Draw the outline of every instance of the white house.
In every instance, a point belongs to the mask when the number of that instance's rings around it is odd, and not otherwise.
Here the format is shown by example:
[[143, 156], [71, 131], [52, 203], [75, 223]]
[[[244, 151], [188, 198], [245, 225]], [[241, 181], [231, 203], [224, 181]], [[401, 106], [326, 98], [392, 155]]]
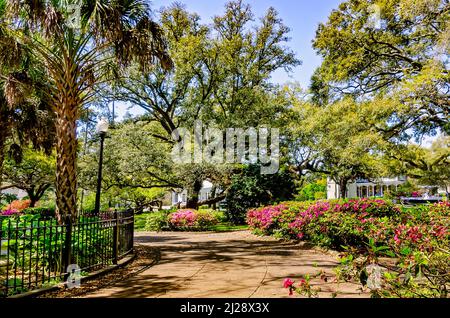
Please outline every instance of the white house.
[[[379, 178], [372, 181], [365, 179], [359, 179], [352, 183], [347, 183], [346, 197], [351, 198], [360, 198], [377, 196], [381, 197], [389, 190], [393, 191], [397, 190], [398, 186], [405, 183], [408, 179], [404, 176], [397, 176], [399, 177], [383, 178]], [[340, 188], [338, 184], [330, 178], [327, 178], [327, 199], [335, 199], [340, 197]]]
[[[181, 204], [181, 206], [185, 205], [187, 202], [188, 193], [186, 189], [178, 191], [171, 191], [170, 195], [171, 197], [171, 204], [172, 206], [176, 206], [177, 204]], [[199, 201], [202, 201], [210, 199], [212, 195], [212, 191], [213, 185], [212, 183], [208, 181], [204, 181], [201, 189], [199, 195]]]

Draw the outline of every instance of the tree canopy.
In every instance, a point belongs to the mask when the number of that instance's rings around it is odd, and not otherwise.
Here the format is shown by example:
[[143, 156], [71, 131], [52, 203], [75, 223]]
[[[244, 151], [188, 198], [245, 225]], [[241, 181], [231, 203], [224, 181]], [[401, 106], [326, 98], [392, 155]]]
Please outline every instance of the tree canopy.
[[450, 104], [448, 96], [450, 92], [449, 54], [450, 12], [450, 3], [446, 0], [396, 0], [368, 1], [350, 0], [342, 3], [330, 15], [327, 22], [320, 24], [312, 45], [322, 57], [324, 61], [316, 73], [313, 87], [317, 96], [326, 93], [334, 98], [349, 94], [362, 98], [372, 98], [381, 95], [394, 100], [390, 118], [388, 132], [413, 131], [419, 135], [440, 129], [448, 133], [450, 128], [448, 123]]

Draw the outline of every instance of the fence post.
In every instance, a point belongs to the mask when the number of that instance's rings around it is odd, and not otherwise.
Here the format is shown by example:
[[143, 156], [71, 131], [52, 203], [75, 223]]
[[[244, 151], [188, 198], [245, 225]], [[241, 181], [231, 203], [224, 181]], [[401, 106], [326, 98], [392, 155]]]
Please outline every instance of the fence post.
[[68, 278], [70, 273], [67, 273], [67, 269], [70, 264], [71, 264], [72, 248], [72, 231], [73, 227], [71, 215], [67, 215], [66, 217], [65, 224], [66, 231], [65, 236], [65, 242], [64, 249], [62, 265], [63, 264], [62, 272], [64, 275], [64, 280], [65, 282]]
[[118, 262], [118, 250], [119, 230], [119, 217], [117, 211], [114, 211], [114, 222], [115, 222], [113, 230], [113, 263], [115, 266]]

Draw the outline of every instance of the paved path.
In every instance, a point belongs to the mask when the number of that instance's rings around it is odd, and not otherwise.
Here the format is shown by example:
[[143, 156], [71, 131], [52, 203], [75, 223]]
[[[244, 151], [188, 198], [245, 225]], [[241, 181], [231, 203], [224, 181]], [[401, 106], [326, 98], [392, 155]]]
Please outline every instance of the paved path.
[[[97, 291], [86, 297], [178, 297], [182, 298], [201, 297], [247, 298], [252, 297], [288, 297], [287, 290], [282, 288], [283, 279], [287, 277], [295, 278], [303, 274], [316, 273], [323, 269], [328, 275], [333, 276], [332, 268], [337, 264], [335, 257], [330, 254], [296, 244], [279, 241], [273, 238], [255, 236], [246, 231], [224, 233], [196, 233], [174, 232], [159, 233], [145, 232], [137, 233], [135, 243], [156, 247], [161, 252], [157, 264], [135, 276], [111, 286]], [[338, 285], [329, 279], [328, 283], [316, 278], [312, 283], [321, 288], [320, 297], [331, 297], [332, 293], [339, 290], [337, 297], [367, 297], [367, 294], [361, 294], [357, 285], [347, 283]]]

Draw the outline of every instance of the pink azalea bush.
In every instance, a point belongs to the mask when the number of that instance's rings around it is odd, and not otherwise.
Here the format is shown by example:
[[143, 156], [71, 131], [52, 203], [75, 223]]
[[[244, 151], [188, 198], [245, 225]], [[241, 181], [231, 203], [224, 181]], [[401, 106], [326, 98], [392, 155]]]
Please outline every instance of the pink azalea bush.
[[429, 213], [433, 216], [441, 216], [450, 217], [450, 202], [448, 201], [441, 201], [443, 202], [436, 203], [432, 205], [429, 209]]
[[363, 198], [359, 199], [351, 199], [343, 203], [339, 203], [334, 206], [334, 211], [337, 212], [349, 213], [364, 214], [366, 213], [371, 216], [394, 216], [400, 213], [400, 209], [394, 205], [387, 201], [380, 199], [374, 199]]
[[448, 218], [450, 207], [449, 202], [442, 202], [429, 206], [419, 207], [405, 211], [386, 200], [365, 198], [361, 199], [321, 201], [298, 204], [297, 202], [286, 202], [282, 204], [249, 210], [247, 216], [247, 222], [251, 228], [260, 234], [270, 235], [276, 233], [281, 233], [284, 238], [307, 240], [319, 245], [342, 250], [342, 246], [350, 246], [365, 249], [370, 240], [379, 245], [389, 244], [393, 246], [420, 245], [427, 250], [433, 250], [433, 244], [436, 240], [448, 237]]
[[187, 227], [194, 227], [196, 223], [195, 223], [197, 218], [197, 214], [195, 210], [187, 209], [182, 209], [170, 214], [169, 219], [170, 224], [174, 227], [178, 228]]
[[[448, 271], [450, 267], [450, 202], [441, 202], [431, 205], [423, 205], [407, 208], [400, 208], [387, 201], [376, 199], [362, 199], [358, 200], [345, 200], [319, 201], [305, 206], [283, 203], [287, 208], [275, 213], [261, 213], [264, 211], [274, 211], [274, 207], [258, 208], [259, 214], [249, 210], [250, 227], [266, 234], [282, 233], [284, 238], [306, 240], [312, 243], [341, 251], [341, 261], [336, 271], [338, 280], [351, 281], [360, 280], [364, 287], [367, 283], [363, 274], [367, 264], [380, 264], [386, 272], [382, 277], [382, 289], [372, 290], [373, 295], [380, 297], [448, 297], [450, 282]], [[310, 277], [306, 276], [296, 284], [290, 277], [284, 280], [283, 287], [289, 289], [289, 295], [296, 293], [310, 297], [317, 296], [317, 291], [312, 288], [309, 282]], [[396, 262], [390, 261], [383, 265], [387, 258], [394, 258]]]
[[276, 221], [277, 217], [281, 216], [283, 212], [289, 208], [284, 204], [280, 204], [275, 206], [269, 206], [257, 209], [253, 209], [247, 212], [247, 223], [253, 228], [258, 229], [262, 231], [267, 233]]
[[172, 213], [168, 216], [169, 220], [169, 224], [172, 229], [177, 230], [203, 230], [208, 228], [208, 227], [218, 223], [217, 219], [212, 213], [206, 212], [201, 212], [191, 209], [182, 209]]
[[315, 220], [319, 218], [326, 212], [330, 209], [330, 202], [318, 202], [312, 205], [305, 210], [300, 212], [295, 220], [288, 225], [291, 230], [291, 233], [296, 235], [301, 240], [304, 236], [303, 229], [309, 224]]

